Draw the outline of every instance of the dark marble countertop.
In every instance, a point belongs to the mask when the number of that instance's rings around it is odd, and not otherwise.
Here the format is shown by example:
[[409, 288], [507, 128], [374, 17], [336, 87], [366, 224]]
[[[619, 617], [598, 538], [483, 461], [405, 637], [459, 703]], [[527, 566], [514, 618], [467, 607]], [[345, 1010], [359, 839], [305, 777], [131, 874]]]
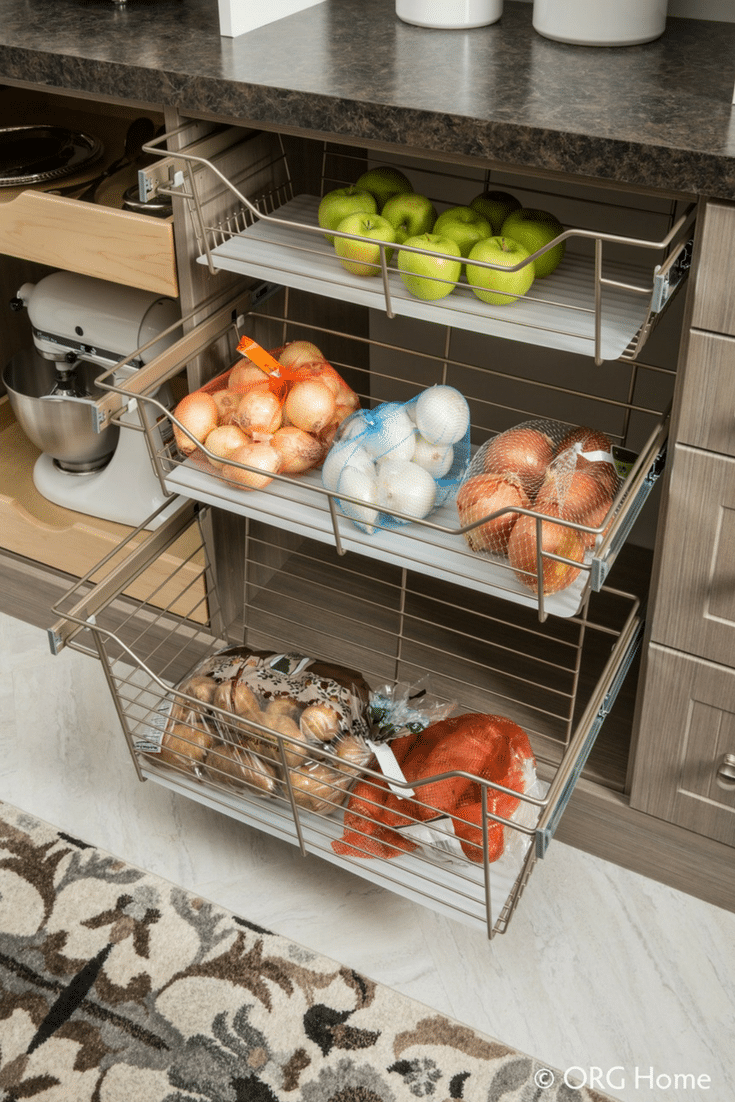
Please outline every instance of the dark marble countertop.
[[250, 125], [313, 131], [351, 140], [418, 148], [441, 155], [478, 157], [502, 165], [521, 166], [674, 191], [735, 199], [735, 24], [669, 18], [664, 36], [650, 44], [621, 48], [578, 47], [549, 41], [532, 30], [532, 5], [506, 0], [502, 19], [492, 26], [464, 31], [421, 30], [397, 19], [393, 0], [331, 0], [232, 40], [220, 36], [216, 0], [131, 0], [122, 8], [107, 0], [0, 0], [0, 80], [138, 102], [174, 105], [186, 113], [236, 119]]

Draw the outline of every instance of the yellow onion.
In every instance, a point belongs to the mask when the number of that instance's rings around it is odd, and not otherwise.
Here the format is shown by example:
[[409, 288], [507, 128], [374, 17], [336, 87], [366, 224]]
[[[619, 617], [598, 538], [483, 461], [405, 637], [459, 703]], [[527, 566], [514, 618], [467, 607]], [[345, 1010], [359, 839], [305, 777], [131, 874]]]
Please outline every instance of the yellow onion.
[[[225, 478], [235, 483], [240, 487], [250, 490], [262, 489], [272, 481], [272, 476], [280, 471], [281, 458], [278, 452], [268, 443], [253, 442], [236, 449], [228, 458], [230, 462], [222, 468], [222, 473]], [[232, 464], [241, 463], [257, 470], [251, 471]]]
[[277, 450], [281, 457], [281, 473], [288, 474], [299, 474], [312, 469], [318, 465], [324, 454], [324, 444], [314, 436], [293, 425], [288, 425], [280, 428], [274, 433], [270, 441], [271, 446]]
[[250, 439], [244, 431], [234, 424], [227, 424], [218, 426], [209, 433], [204, 442], [204, 448], [219, 458], [215, 459], [207, 457], [212, 466], [221, 469], [224, 465], [224, 460], [237, 448], [249, 443]]
[[289, 393], [284, 406], [284, 411], [290, 424], [309, 432], [316, 434], [330, 424], [334, 417], [336, 405], [334, 396], [325, 384], [315, 378], [303, 380], [294, 384]]
[[212, 397], [217, 407], [219, 415], [219, 424], [225, 424], [230, 423], [242, 396], [238, 391], [227, 388], [212, 393]]
[[243, 393], [233, 418], [234, 423], [240, 427], [251, 436], [257, 433], [266, 435], [274, 433], [281, 426], [282, 410], [280, 400], [270, 389], [267, 384], [252, 387]]
[[[529, 508], [531, 503], [519, 480], [515, 478], [480, 474], [469, 479], [461, 486], [457, 496], [457, 507], [461, 525], [472, 524], [493, 513], [509, 507]], [[488, 551], [500, 554], [506, 554], [510, 536], [519, 514], [514, 511], [504, 513], [464, 533], [468, 545], [474, 552]]]
[[554, 446], [549, 436], [535, 428], [521, 425], [501, 433], [491, 440], [484, 450], [484, 469], [485, 473], [505, 476], [509, 474], [517, 477], [528, 494], [533, 498], [540, 486], [547, 467], [554, 456]]
[[324, 362], [324, 355], [316, 345], [306, 340], [294, 340], [278, 350], [276, 357], [281, 364], [293, 368], [297, 368], [309, 363]]
[[217, 407], [212, 397], [203, 391], [190, 393], [181, 399], [174, 410], [174, 416], [194, 439], [181, 430], [177, 424], [173, 425], [174, 437], [179, 450], [186, 455], [190, 455], [218, 424], [219, 416]]
[[[585, 426], [579, 426], [567, 433], [560, 443], [556, 452], [557, 457], [579, 443], [583, 452], [593, 452], [598, 451], [612, 453], [612, 441], [605, 433]], [[602, 482], [613, 497], [619, 485], [619, 478], [614, 463], [601, 460], [588, 460], [581, 455], [577, 455], [576, 463], [578, 469], [587, 470]]]
[[[591, 470], [592, 464], [588, 464], [584, 469], [563, 470], [556, 471], [552, 465], [536, 498], [535, 510], [548, 515], [555, 515], [591, 527], [598, 527], [603, 523], [612, 505], [612, 497], [603, 480], [596, 477]], [[597, 536], [591, 533], [580, 533], [586, 547], [593, 547]]]
[[[508, 543], [508, 559], [521, 583], [533, 591], [538, 593], [537, 550], [537, 519], [532, 515], [520, 515], [513, 528]], [[549, 552], [580, 563], [584, 561], [584, 543], [580, 533], [575, 529], [545, 520], [541, 522], [541, 552]], [[542, 560], [542, 582], [544, 594], [551, 594], [568, 588], [580, 573], [579, 568], [544, 556]], [[559, 516], [552, 507], [546, 515]]]
[[234, 366], [227, 380], [229, 389], [243, 393], [253, 385], [257, 385], [266, 381], [267, 375], [264, 371], [250, 360], [246, 360]]

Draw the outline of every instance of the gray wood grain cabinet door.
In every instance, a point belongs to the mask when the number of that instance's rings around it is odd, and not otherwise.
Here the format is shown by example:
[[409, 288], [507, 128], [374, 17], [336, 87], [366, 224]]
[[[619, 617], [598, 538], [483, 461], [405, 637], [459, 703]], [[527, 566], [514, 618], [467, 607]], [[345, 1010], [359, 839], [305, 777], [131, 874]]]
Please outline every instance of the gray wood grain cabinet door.
[[727, 455], [735, 455], [735, 339], [727, 336], [716, 335], [693, 330], [688, 334], [687, 367], [682, 379], [678, 423], [674, 430], [678, 442]]
[[658, 592], [651, 619], [651, 640], [727, 665], [735, 665], [735, 459], [677, 445], [670, 456], [670, 476], [666, 531], [662, 547]]
[[735, 278], [735, 204], [722, 201], [709, 201], [699, 218], [697, 258], [693, 303], [692, 327], [735, 336], [735, 296], [733, 289]]
[[639, 722], [639, 738], [631, 795], [632, 807], [726, 844], [735, 846], [735, 784], [722, 788], [728, 777], [717, 774], [726, 772], [726, 755], [735, 755], [735, 671], [718, 665], [672, 651], [654, 644], [649, 648], [647, 685]]

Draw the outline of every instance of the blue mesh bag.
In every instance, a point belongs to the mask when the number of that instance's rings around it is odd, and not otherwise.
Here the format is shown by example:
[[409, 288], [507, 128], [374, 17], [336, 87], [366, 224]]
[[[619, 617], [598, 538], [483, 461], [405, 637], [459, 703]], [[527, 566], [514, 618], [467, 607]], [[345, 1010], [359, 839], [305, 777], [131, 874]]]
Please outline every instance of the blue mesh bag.
[[379, 528], [394, 528], [429, 516], [454, 496], [466, 471], [470, 456], [470, 413], [465, 397], [453, 387], [437, 383], [405, 403], [393, 402], [382, 404], [371, 410], [360, 409], [343, 421], [322, 467], [322, 480], [325, 488], [355, 500], [338, 499], [339, 508], [359, 529], [371, 535]]

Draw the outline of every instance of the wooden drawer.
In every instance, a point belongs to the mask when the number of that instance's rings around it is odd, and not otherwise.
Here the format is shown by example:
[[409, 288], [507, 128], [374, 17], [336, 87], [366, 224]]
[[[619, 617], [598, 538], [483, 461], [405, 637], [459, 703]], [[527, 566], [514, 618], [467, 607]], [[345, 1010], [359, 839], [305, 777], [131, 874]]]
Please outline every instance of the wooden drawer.
[[680, 442], [735, 457], [735, 339], [694, 330], [690, 332], [688, 339], [687, 365], [682, 384], [679, 421], [675, 431], [676, 439]]
[[718, 662], [735, 665], [735, 459], [703, 452], [677, 444], [669, 460], [670, 472], [669, 497], [666, 532], [662, 549], [658, 590], [663, 596], [656, 601], [651, 624], [651, 638], [657, 642]]
[[722, 201], [710, 201], [699, 219], [698, 267], [694, 289], [692, 325], [697, 328], [735, 336], [735, 297], [732, 293], [733, 261], [735, 254], [735, 204]]
[[67, 126], [98, 138], [105, 147], [103, 158], [72, 177], [23, 188], [0, 187], [0, 253], [51, 267], [72, 271], [172, 297], [179, 295], [172, 220], [120, 210], [124, 190], [137, 179], [136, 167], [129, 167], [100, 188], [95, 204], [49, 193], [54, 189], [90, 180], [123, 154], [128, 126], [133, 119], [144, 114], [157, 124], [163, 119], [156, 110], [110, 105], [102, 106], [58, 96], [42, 97], [26, 90], [7, 88], [0, 90], [0, 105], [6, 124], [50, 124]]
[[718, 770], [726, 755], [735, 755], [735, 671], [654, 644], [649, 648], [645, 689], [639, 722], [639, 736], [631, 798], [631, 807], [729, 845], [735, 845], [735, 785], [725, 789], [718, 782]]

